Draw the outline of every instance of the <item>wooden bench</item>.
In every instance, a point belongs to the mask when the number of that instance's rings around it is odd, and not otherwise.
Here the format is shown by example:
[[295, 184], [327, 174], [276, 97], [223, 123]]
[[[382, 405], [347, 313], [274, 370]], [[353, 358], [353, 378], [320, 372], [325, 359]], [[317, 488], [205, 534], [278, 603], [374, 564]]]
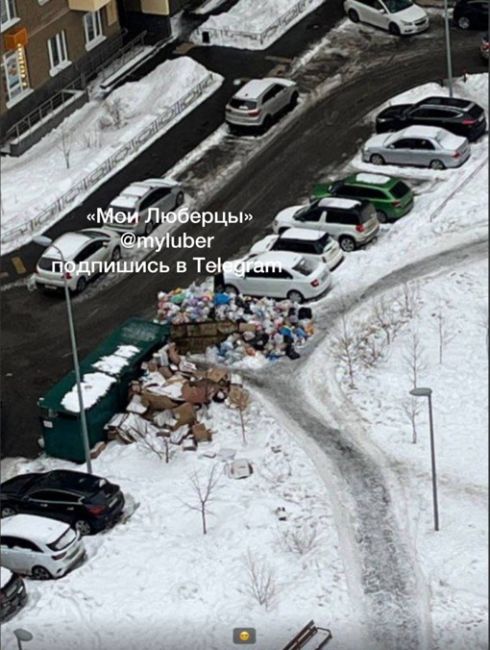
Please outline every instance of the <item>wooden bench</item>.
[[312, 619], [282, 650], [322, 650], [332, 638], [331, 630], [317, 626]]

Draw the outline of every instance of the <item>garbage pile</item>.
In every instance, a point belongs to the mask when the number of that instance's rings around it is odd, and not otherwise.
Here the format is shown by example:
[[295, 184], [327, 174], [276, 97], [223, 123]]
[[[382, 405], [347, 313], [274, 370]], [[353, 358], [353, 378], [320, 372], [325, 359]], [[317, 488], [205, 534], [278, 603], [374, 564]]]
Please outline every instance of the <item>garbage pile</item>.
[[143, 376], [130, 383], [127, 410], [113, 416], [106, 426], [108, 440], [117, 440], [126, 444], [144, 440], [150, 447], [154, 438], [164, 438], [167, 443], [181, 446], [184, 451], [196, 451], [199, 443], [212, 441], [213, 433], [200, 419], [203, 407], [212, 402], [225, 403], [229, 407], [238, 408], [247, 401], [247, 391], [242, 387], [240, 378], [232, 376], [226, 368], [215, 367], [205, 370], [200, 370], [178, 353], [175, 343], [167, 343], [153, 355], [152, 359], [142, 364]]
[[300, 356], [298, 351], [314, 332], [311, 308], [299, 306], [289, 300], [278, 301], [268, 298], [255, 298], [224, 293], [215, 293], [206, 286], [193, 284], [187, 289], [177, 289], [167, 293], [159, 292], [157, 317], [158, 321], [176, 326], [192, 323], [225, 322], [236, 324], [232, 332], [211, 343], [215, 347], [210, 357], [217, 363], [233, 364], [246, 358], [261, 355], [271, 361], [286, 356], [293, 360]]

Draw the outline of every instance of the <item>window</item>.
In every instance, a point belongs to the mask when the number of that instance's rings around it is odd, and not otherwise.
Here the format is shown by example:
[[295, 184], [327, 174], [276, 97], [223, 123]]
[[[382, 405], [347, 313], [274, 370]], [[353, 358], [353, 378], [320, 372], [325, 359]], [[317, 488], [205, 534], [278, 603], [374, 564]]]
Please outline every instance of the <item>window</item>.
[[11, 537], [11, 545], [9, 545], [9, 548], [27, 550], [32, 551], [39, 552], [42, 550], [38, 546], [29, 540], [23, 538], [15, 537]]
[[2, 30], [12, 23], [18, 19], [16, 9], [15, 0], [2, 0], [1, 7], [1, 24]]
[[104, 37], [102, 29], [101, 11], [99, 10], [94, 12], [86, 13], [83, 18], [84, 28], [85, 32], [86, 46], [87, 48], [98, 43]]
[[391, 145], [396, 149], [409, 149], [413, 148], [413, 140], [407, 139], [402, 139], [400, 140], [396, 141]]
[[429, 140], [421, 139], [415, 141], [415, 146], [414, 148], [418, 150], [434, 150], [434, 145]]
[[262, 104], [270, 100], [280, 93], [283, 89], [283, 87], [278, 85], [275, 85], [265, 93], [262, 100]]
[[2, 74], [4, 91], [10, 102], [19, 98], [28, 90], [29, 86], [27, 71], [27, 66], [23, 47], [18, 46], [16, 50], [7, 53], [3, 56], [2, 63]]
[[75, 257], [73, 261], [76, 263], [81, 263], [79, 262], [89, 259], [93, 255], [103, 246], [104, 242], [102, 241], [96, 241], [90, 243], [83, 248]]
[[65, 30], [59, 32], [52, 37], [48, 39], [48, 48], [51, 70], [51, 74], [54, 74], [65, 67], [69, 62], [67, 51], [67, 48]]
[[59, 501], [63, 500], [63, 493], [53, 490], [41, 490], [33, 492], [28, 496], [32, 500], [46, 502], [46, 501], [50, 502]]
[[360, 222], [358, 216], [354, 213], [346, 212], [329, 209], [327, 221], [329, 223], [334, 223], [344, 225], [356, 225]]

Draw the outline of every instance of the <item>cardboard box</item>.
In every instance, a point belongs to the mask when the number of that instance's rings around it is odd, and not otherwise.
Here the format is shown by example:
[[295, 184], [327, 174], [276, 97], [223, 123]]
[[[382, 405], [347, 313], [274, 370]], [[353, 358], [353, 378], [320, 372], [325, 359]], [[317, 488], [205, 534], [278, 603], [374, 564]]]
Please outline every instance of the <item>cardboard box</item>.
[[175, 425], [172, 428], [174, 431], [184, 425], [193, 425], [196, 419], [195, 416], [195, 408], [192, 404], [184, 403], [179, 406], [171, 410], [177, 421]]
[[230, 383], [230, 372], [225, 368], [221, 368], [215, 367], [209, 369], [206, 374], [207, 378], [211, 381], [215, 383], [221, 385]]
[[106, 447], [107, 446], [105, 442], [102, 441], [97, 443], [96, 444], [90, 451], [90, 458], [92, 459], [96, 459], [102, 452]]
[[147, 390], [143, 390], [142, 395], [142, 404], [150, 407], [153, 411], [165, 410], [169, 409], [172, 410], [179, 406], [179, 402], [175, 401], [164, 395], [158, 395], [151, 392]]
[[201, 423], [197, 423], [192, 426], [191, 431], [193, 436], [197, 442], [212, 441], [212, 432], [208, 429], [207, 429], [205, 425]]

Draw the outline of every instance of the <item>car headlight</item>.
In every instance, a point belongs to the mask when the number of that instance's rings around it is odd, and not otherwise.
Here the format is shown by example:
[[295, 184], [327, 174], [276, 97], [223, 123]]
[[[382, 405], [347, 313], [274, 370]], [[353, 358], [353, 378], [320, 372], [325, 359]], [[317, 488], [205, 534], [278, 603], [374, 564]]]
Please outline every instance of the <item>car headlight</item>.
[[403, 20], [401, 21], [404, 25], [411, 26], [413, 25], [413, 22], [411, 21], [407, 21]]

